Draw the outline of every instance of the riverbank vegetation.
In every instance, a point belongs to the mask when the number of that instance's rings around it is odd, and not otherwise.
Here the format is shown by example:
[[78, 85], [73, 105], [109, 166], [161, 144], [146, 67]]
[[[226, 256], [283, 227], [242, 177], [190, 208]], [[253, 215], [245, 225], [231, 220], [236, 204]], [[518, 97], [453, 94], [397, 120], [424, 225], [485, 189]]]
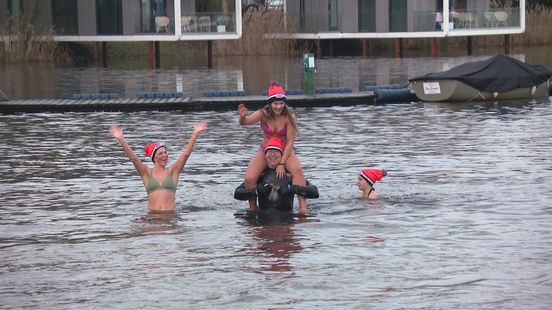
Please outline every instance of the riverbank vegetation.
[[[72, 61], [71, 53], [65, 44], [58, 43], [53, 40], [53, 32], [49, 29], [40, 29], [27, 22], [19, 22], [14, 25], [6, 18], [0, 25], [0, 35], [1, 39], [0, 46], [0, 63], [42, 62], [68, 63]], [[22, 21], [27, 19], [21, 18]]]

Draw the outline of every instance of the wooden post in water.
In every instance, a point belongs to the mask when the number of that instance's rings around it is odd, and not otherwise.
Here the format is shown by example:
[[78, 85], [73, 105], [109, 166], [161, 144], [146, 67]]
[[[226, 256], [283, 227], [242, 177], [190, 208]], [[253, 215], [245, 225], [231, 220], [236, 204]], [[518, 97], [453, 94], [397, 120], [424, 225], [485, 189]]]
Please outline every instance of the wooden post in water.
[[160, 43], [159, 41], [155, 41], [154, 43], [155, 55], [155, 68], [158, 69], [160, 68]]
[[504, 42], [505, 54], [507, 55], [511, 53], [511, 36], [509, 35], [505, 35], [504, 38]]
[[98, 42], [92, 42], [93, 56], [94, 63], [97, 67], [99, 58]]
[[402, 58], [403, 53], [402, 42], [402, 38], [396, 38], [395, 41], [395, 57], [398, 58]]
[[316, 49], [316, 57], [319, 58], [322, 56], [321, 44], [320, 39], [316, 39], [315, 41]]
[[473, 53], [473, 38], [469, 36], [467, 38], [467, 54], [471, 56]]
[[362, 56], [364, 57], [368, 57], [369, 55], [369, 48], [368, 39], [361, 39], [362, 51]]
[[437, 39], [435, 38], [430, 38], [430, 57], [436, 57], [437, 55]]
[[213, 68], [213, 52], [212, 41], [210, 40], [208, 41], [207, 42], [207, 52], [208, 64], [208, 68], [211, 69]]
[[147, 42], [147, 58], [148, 70], [153, 70], [154, 66], [154, 46], [153, 48], [154, 43], [152, 41], [148, 41], [150, 42]]

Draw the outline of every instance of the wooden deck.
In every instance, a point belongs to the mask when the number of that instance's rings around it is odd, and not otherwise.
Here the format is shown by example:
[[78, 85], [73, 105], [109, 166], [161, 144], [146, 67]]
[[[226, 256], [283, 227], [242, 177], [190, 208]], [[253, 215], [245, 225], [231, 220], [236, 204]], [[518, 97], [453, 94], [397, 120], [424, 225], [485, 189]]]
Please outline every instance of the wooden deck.
[[[8, 114], [19, 113], [62, 112], [88, 112], [111, 111], [194, 111], [217, 110], [235, 110], [240, 103], [246, 104], [249, 109], [260, 108], [266, 104], [266, 96], [239, 96], [235, 97], [209, 97], [187, 98], [168, 98], [140, 99], [134, 98], [112, 99], [79, 100], [71, 99], [47, 99], [25, 100], [13, 100], [0, 102], [0, 113]], [[331, 94], [301, 95], [288, 95], [288, 103], [293, 107], [346, 106], [364, 104], [376, 104], [373, 90], [364, 92]]]

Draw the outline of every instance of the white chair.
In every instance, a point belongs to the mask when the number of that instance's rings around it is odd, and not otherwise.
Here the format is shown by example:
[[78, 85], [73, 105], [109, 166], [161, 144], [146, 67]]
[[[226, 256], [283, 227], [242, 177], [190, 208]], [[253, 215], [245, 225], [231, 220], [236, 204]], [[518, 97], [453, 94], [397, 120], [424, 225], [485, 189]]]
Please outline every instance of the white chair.
[[181, 22], [182, 32], [191, 32], [191, 30], [192, 16], [182, 16], [181, 18]]
[[494, 27], [495, 23], [494, 17], [494, 13], [492, 12], [484, 12], [485, 26], [488, 27]]
[[156, 32], [158, 33], [163, 29], [165, 29], [165, 32], [169, 32], [169, 27], [170, 21], [168, 17], [164, 16], [156, 16], [155, 18], [156, 28]]
[[507, 12], [503, 11], [498, 11], [494, 13], [494, 17], [496, 22], [496, 26], [499, 26], [501, 23], [505, 28], [507, 25], [507, 21], [509, 16]]
[[210, 32], [211, 22], [211, 20], [209, 16], [200, 16], [198, 20], [198, 25], [201, 32]]

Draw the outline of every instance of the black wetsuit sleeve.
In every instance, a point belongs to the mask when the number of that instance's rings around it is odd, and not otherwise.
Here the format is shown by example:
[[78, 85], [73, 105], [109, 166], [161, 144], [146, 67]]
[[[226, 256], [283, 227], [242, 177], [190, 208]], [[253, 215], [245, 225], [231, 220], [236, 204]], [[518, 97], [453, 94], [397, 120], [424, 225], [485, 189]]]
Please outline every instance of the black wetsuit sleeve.
[[307, 185], [305, 186], [292, 185], [290, 189], [295, 194], [303, 196], [309, 199], [314, 199], [319, 198], [319, 194], [318, 190], [316, 186], [307, 181]]
[[252, 198], [256, 198], [257, 197], [256, 188], [250, 189], [246, 189], [245, 186], [244, 181], [240, 186], [235, 189], [234, 196], [235, 199], [244, 201]]

